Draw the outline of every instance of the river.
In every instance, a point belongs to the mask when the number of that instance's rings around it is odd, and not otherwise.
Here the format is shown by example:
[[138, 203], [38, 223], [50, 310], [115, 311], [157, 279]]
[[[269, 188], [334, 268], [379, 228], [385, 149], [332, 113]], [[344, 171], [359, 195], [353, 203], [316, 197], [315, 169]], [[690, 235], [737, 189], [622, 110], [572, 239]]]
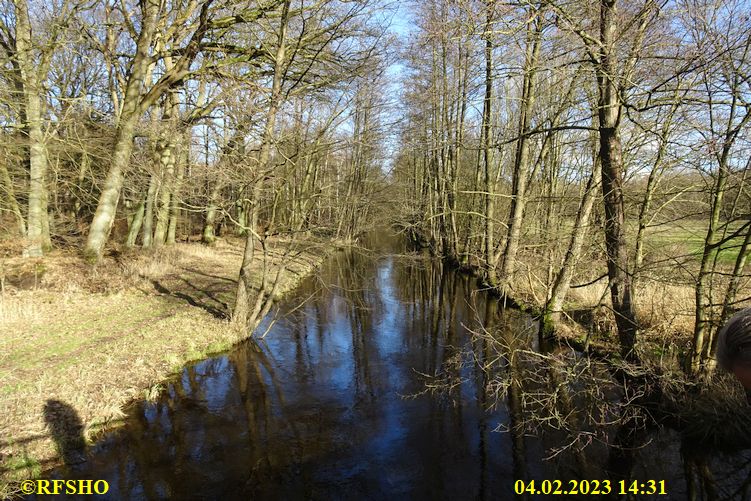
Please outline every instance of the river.
[[[751, 457], [747, 450], [730, 454], [689, 452], [679, 433], [668, 429], [602, 424], [625, 410], [623, 393], [604, 379], [583, 391], [576, 379], [566, 384], [572, 392], [555, 391], [566, 371], [539, 368], [555, 359], [571, 360], [574, 368], [584, 359], [568, 349], [541, 350], [536, 322], [524, 312], [500, 307], [496, 299], [476, 290], [475, 280], [421, 254], [405, 253], [397, 241], [388, 239], [368, 249], [340, 252], [332, 256], [316, 276], [310, 278], [265, 321], [254, 338], [226, 353], [185, 367], [156, 401], [134, 403], [122, 428], [103, 437], [90, 451], [88, 458], [53, 472], [50, 478], [104, 479], [109, 483], [109, 499], [277, 499], [282, 500], [393, 499], [512, 499], [519, 480], [536, 482], [533, 490], [561, 488], [563, 492], [587, 479], [587, 490], [610, 491], [610, 498], [617, 498], [621, 486], [638, 490], [633, 499], [735, 499], [748, 492]], [[600, 414], [588, 407], [596, 400], [607, 404]], [[667, 494], [649, 496], [652, 481]], [[510, 357], [508, 347], [524, 350], [525, 356]], [[560, 429], [560, 423], [577, 423], [577, 430]], [[538, 494], [529, 499], [567, 497]], [[537, 371], [522, 370], [537, 363]]]

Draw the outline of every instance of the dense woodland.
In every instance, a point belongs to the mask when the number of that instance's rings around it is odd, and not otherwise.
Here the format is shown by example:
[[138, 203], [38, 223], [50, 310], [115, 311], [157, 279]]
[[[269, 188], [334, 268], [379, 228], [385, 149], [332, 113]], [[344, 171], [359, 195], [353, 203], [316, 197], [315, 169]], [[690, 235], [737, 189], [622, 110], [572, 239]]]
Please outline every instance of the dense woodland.
[[[717, 327], [748, 298], [748, 274], [745, 270], [751, 232], [748, 184], [751, 108], [751, 5], [741, 0], [614, 0], [501, 2], [489, 0], [434, 0], [409, 3], [335, 0], [224, 0], [56, 1], [1, 0], [0, 31], [0, 221], [5, 254], [38, 258], [55, 248], [74, 249], [95, 263], [114, 248], [158, 248], [195, 235], [209, 246], [221, 234], [244, 236], [245, 250], [232, 320], [252, 325], [268, 310], [274, 276], [254, 295], [245, 277], [252, 261], [272, 237], [294, 243], [310, 233], [350, 243], [376, 222], [390, 222], [430, 251], [474, 272], [503, 296], [523, 302], [530, 289], [550, 329], [561, 318], [573, 287], [606, 280], [609, 294], [598, 301], [608, 310], [624, 358], [638, 362], [640, 337], [648, 328], [638, 314], [636, 300], [647, 288], [666, 283], [690, 289], [694, 307], [676, 314], [692, 317], [693, 337], [685, 347], [687, 371], [709, 373], [713, 368], [713, 337]], [[405, 11], [410, 13], [410, 30], [389, 28]], [[393, 80], [398, 78], [402, 93], [395, 97]]]

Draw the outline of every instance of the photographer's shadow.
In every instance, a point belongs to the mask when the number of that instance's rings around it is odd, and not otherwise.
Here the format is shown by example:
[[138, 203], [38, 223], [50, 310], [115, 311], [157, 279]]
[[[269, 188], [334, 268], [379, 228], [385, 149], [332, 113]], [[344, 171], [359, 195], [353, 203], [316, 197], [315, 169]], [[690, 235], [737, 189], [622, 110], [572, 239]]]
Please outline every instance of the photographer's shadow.
[[66, 403], [55, 399], [50, 399], [45, 404], [43, 410], [44, 419], [51, 436], [55, 443], [59, 453], [66, 466], [70, 467], [85, 462], [86, 441], [83, 434], [84, 426], [78, 414], [74, 408]]

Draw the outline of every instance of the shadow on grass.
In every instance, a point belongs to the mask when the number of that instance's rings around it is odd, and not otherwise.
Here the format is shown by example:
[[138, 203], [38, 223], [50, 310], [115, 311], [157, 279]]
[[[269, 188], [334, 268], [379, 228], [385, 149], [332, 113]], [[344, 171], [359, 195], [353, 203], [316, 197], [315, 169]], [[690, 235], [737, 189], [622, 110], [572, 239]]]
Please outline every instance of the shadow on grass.
[[66, 466], [70, 466], [84, 462], [86, 444], [83, 432], [83, 424], [76, 410], [67, 403], [50, 398], [44, 405], [43, 412], [45, 422], [60, 455]]
[[211, 274], [203, 272], [195, 268], [187, 267], [182, 267], [183, 270], [187, 272], [208, 278], [215, 279], [223, 282], [227, 282], [233, 286], [237, 284], [237, 280], [230, 279], [230, 278], [218, 275]]
[[170, 290], [157, 280], [151, 280], [151, 282], [154, 287], [159, 293], [171, 296], [185, 301], [191, 305], [202, 309], [219, 319], [226, 319], [230, 317], [227, 311], [226, 312], [227, 305], [212, 296], [210, 292], [195, 286], [183, 278], [186, 283], [196, 291], [202, 293], [206, 296], [221, 304], [225, 309], [224, 311], [204, 302], [197, 298], [183, 292], [175, 291]]

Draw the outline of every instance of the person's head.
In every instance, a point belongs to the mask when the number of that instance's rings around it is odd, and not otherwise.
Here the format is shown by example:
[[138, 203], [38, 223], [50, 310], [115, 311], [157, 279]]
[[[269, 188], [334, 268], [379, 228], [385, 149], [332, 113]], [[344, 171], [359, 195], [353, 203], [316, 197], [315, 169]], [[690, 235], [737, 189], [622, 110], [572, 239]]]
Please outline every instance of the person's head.
[[735, 314], [722, 328], [718, 334], [716, 354], [718, 364], [725, 370], [734, 374], [744, 387], [748, 398], [751, 403], [751, 308], [747, 308]]

